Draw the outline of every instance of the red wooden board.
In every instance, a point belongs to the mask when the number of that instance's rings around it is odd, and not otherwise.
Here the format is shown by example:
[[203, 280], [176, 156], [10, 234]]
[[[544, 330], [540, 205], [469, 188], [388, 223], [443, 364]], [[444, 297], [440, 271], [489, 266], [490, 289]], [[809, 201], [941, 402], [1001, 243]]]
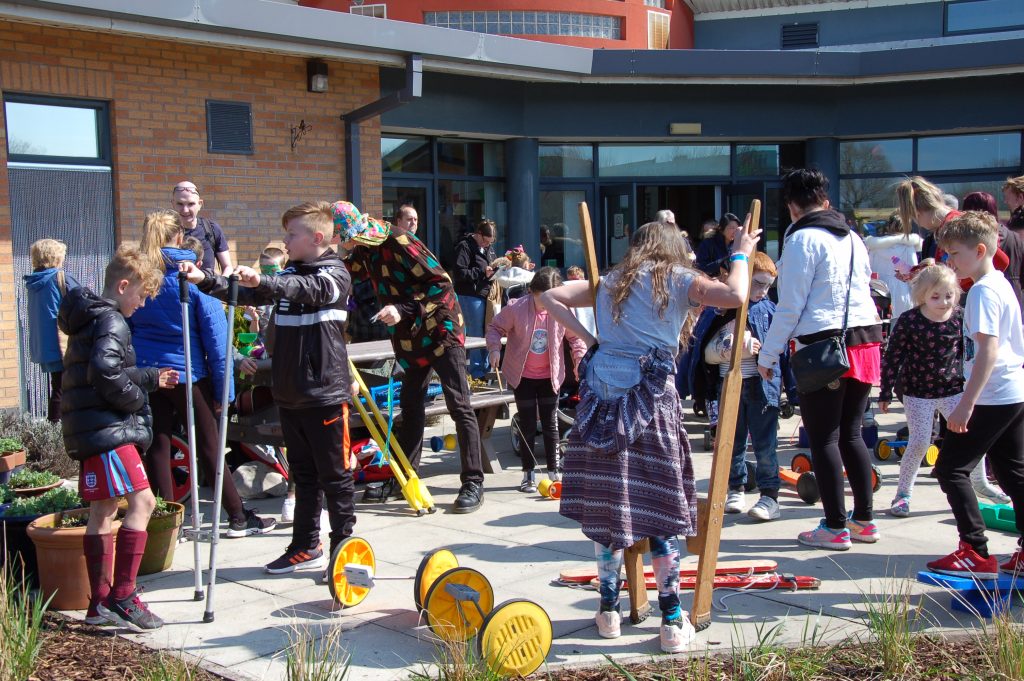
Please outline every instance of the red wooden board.
[[[777, 562], [772, 560], [756, 560], [719, 561], [716, 566], [716, 575], [739, 575], [769, 573], [775, 572], [778, 567]], [[597, 576], [593, 567], [567, 569], [561, 572], [559, 580], [565, 583], [588, 583]], [[694, 577], [697, 573], [697, 563], [680, 566], [680, 577]], [[645, 577], [649, 580], [653, 577], [653, 568], [645, 565], [644, 572]]]
[[[820, 579], [809, 576], [794, 576], [790, 579], [785, 579], [777, 573], [766, 573], [762, 574], [747, 575], [727, 574], [714, 576], [713, 589], [728, 588], [759, 590], [768, 590], [817, 589], [820, 585]], [[684, 590], [691, 590], [695, 588], [697, 581], [697, 576], [680, 576], [679, 589]], [[657, 583], [653, 576], [645, 576], [646, 588], [651, 589], [657, 589]], [[599, 588], [595, 577], [591, 582], [592, 587]], [[627, 588], [627, 584], [623, 581], [622, 589]]]

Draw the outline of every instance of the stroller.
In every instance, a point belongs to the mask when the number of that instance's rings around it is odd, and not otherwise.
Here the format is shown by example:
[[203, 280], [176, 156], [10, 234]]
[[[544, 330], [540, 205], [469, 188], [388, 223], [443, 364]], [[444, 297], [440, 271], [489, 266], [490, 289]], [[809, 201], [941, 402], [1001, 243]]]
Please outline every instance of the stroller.
[[892, 317], [892, 296], [888, 285], [874, 274], [873, 274], [869, 284], [871, 298], [875, 305], [880, 320], [882, 320], [883, 342], [883, 348], [888, 335]]

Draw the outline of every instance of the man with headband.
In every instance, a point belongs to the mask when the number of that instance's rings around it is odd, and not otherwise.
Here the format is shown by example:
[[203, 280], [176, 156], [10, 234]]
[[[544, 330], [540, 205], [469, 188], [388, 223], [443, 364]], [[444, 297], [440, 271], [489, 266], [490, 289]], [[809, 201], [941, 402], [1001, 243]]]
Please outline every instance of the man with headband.
[[177, 182], [172, 191], [172, 207], [178, 214], [186, 237], [196, 238], [202, 244], [204, 251], [202, 261], [206, 267], [213, 269], [216, 262], [220, 264], [222, 271], [226, 271], [232, 265], [229, 252], [229, 245], [220, 225], [211, 219], [199, 217], [199, 213], [203, 206], [203, 201], [195, 184], [187, 180]]
[[[434, 255], [412, 231], [402, 226], [379, 222], [362, 214], [349, 202], [336, 202], [335, 207], [335, 236], [350, 255], [346, 261], [354, 281], [371, 280], [382, 308], [375, 318], [388, 326], [397, 362], [405, 370], [400, 398], [402, 419], [395, 436], [413, 468], [419, 465], [424, 431], [426, 394], [431, 370], [437, 371], [448, 411], [455, 425], [461, 458], [461, 486], [452, 510], [456, 513], [471, 513], [483, 504], [483, 477], [480, 433], [470, 400], [470, 392], [467, 380], [464, 323], [451, 279]], [[378, 499], [371, 496], [363, 500], [384, 500], [397, 494], [393, 481], [381, 488]]]

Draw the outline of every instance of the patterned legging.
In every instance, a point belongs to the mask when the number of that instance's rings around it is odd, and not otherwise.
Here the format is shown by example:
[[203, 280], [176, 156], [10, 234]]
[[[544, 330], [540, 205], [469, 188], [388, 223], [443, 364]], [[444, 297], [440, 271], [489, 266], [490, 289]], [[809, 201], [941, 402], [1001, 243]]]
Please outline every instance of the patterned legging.
[[[664, 620], [676, 619], [682, 616], [679, 597], [679, 576], [680, 554], [676, 537], [650, 537], [650, 541], [653, 569], [657, 584], [659, 605]], [[602, 611], [618, 610], [622, 583], [621, 571], [624, 558], [624, 549], [613, 550], [595, 541], [595, 553], [597, 561], [600, 597]]]
[[[921, 463], [930, 445], [934, 415], [936, 408], [946, 419], [959, 402], [962, 395], [958, 395], [933, 399], [919, 398], [907, 395], [904, 398], [905, 415], [910, 433], [908, 444], [900, 464], [897, 498], [903, 496], [910, 498]], [[971, 474], [971, 480], [975, 490], [991, 497], [1003, 497], [1002, 493], [990, 484], [985, 473], [985, 461], [984, 456]]]

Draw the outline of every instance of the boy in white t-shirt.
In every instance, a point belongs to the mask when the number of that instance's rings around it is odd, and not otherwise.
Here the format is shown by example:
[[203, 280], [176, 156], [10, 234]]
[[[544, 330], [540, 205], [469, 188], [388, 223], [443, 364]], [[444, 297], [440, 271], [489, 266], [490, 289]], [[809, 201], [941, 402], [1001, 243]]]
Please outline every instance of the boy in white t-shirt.
[[[928, 569], [939, 573], [983, 579], [995, 578], [999, 570], [1011, 573], [1024, 572], [1020, 536], [1017, 549], [1010, 559], [1001, 565], [988, 553], [985, 527], [970, 479], [971, 471], [986, 452], [997, 480], [1012, 500], [1015, 508], [1024, 510], [1024, 339], [1020, 309], [1010, 284], [992, 264], [998, 237], [998, 225], [992, 215], [970, 210], [946, 224], [938, 234], [939, 243], [948, 254], [948, 263], [961, 279], [969, 278], [975, 282], [968, 293], [964, 314], [964, 373], [966, 384], [960, 401], [947, 420], [948, 429], [936, 467], [937, 476], [954, 514], [960, 538], [959, 548], [948, 556], [928, 563]], [[1024, 535], [1024, 513], [1017, 512], [1017, 533]]]

